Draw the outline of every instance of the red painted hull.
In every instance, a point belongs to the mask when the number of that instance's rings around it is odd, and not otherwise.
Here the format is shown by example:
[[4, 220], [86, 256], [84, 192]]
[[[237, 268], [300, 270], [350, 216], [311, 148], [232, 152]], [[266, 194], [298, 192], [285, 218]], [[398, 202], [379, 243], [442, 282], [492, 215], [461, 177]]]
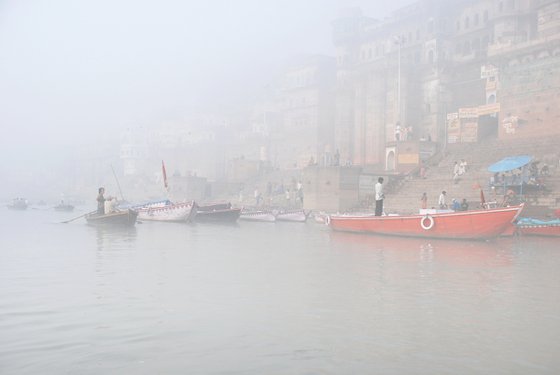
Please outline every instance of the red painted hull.
[[522, 235], [541, 236], [560, 237], [560, 225], [537, 225], [535, 226], [517, 226], [518, 233]]
[[350, 232], [387, 235], [413, 237], [460, 239], [486, 239], [498, 237], [512, 222], [522, 210], [523, 205], [518, 206], [486, 210], [446, 213], [438, 213], [429, 215], [387, 216], [378, 217], [374, 216], [330, 215], [329, 224], [333, 230]]

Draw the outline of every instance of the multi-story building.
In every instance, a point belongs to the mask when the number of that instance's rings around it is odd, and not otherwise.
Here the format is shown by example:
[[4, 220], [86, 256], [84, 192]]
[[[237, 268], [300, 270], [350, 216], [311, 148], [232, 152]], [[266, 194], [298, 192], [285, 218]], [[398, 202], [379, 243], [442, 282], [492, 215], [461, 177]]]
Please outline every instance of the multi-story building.
[[265, 100], [257, 105], [253, 111], [251, 123], [254, 135], [260, 138], [259, 159], [263, 161], [268, 161], [275, 167], [285, 169], [300, 168], [307, 165], [311, 162], [321, 164], [329, 163], [334, 153], [334, 106], [335, 72], [336, 67], [334, 58], [315, 55], [299, 58], [284, 70], [278, 83], [268, 92]]
[[[474, 142], [489, 134], [500, 137], [541, 135], [560, 132], [558, 125], [560, 84], [560, 3], [556, 0], [422, 0], [397, 10], [387, 19], [380, 21], [365, 16], [358, 10], [349, 10], [334, 21], [334, 41], [337, 51], [337, 74], [335, 138], [343, 160], [351, 164], [389, 170], [418, 164], [421, 147], [399, 139], [434, 141], [441, 145], [451, 142]], [[405, 137], [405, 129], [413, 131]]]

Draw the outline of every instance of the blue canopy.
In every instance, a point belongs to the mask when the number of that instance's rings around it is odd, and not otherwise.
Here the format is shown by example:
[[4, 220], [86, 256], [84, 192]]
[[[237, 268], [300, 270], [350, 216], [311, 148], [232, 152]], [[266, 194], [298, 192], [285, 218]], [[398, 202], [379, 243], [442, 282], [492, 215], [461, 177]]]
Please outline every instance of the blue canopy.
[[488, 171], [495, 173], [498, 172], [505, 172], [517, 169], [522, 167], [528, 164], [532, 160], [531, 156], [524, 155], [522, 156], [517, 156], [509, 157], [505, 158], [498, 162], [493, 164], [489, 168], [488, 166]]

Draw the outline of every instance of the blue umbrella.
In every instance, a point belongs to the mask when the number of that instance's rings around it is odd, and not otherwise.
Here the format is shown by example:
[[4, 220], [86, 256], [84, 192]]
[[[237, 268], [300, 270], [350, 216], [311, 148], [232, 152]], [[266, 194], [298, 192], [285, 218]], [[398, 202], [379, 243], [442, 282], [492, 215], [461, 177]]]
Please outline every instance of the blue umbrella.
[[[521, 168], [522, 168], [531, 162], [532, 158], [531, 156], [523, 155], [521, 156], [517, 156], [507, 157], [498, 162], [491, 165], [487, 170], [494, 173], [502, 172], [506, 172]], [[524, 193], [523, 192], [523, 179], [520, 184], [520, 194]], [[504, 178], [504, 195], [506, 188], [506, 182]]]
[[495, 173], [500, 172], [505, 172], [517, 169], [529, 164], [532, 159], [531, 156], [524, 155], [522, 156], [517, 156], [507, 157], [503, 159], [498, 162], [493, 164], [489, 168], [488, 166], [488, 171]]

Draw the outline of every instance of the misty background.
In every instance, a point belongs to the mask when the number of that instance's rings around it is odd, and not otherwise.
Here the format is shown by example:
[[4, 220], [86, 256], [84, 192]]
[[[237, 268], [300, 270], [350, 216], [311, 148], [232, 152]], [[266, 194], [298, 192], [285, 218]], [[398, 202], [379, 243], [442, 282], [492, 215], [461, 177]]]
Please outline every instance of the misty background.
[[289, 60], [299, 55], [312, 54], [334, 55], [331, 23], [343, 8], [359, 7], [370, 17], [383, 18], [399, 7], [413, 2], [409, 0], [399, 0], [389, 3], [361, 0], [258, 1], [254, 0], [226, 1], [109, 1], [105, 0], [85, 1], [5, 1], [0, 1], [0, 124], [2, 129], [0, 171], [3, 182], [0, 197], [6, 199], [26, 194], [26, 185], [46, 171], [64, 174], [65, 164], [102, 145], [107, 139], [118, 138], [128, 127], [149, 126], [201, 112], [226, 114], [246, 109], [261, 88], [267, 85]]

